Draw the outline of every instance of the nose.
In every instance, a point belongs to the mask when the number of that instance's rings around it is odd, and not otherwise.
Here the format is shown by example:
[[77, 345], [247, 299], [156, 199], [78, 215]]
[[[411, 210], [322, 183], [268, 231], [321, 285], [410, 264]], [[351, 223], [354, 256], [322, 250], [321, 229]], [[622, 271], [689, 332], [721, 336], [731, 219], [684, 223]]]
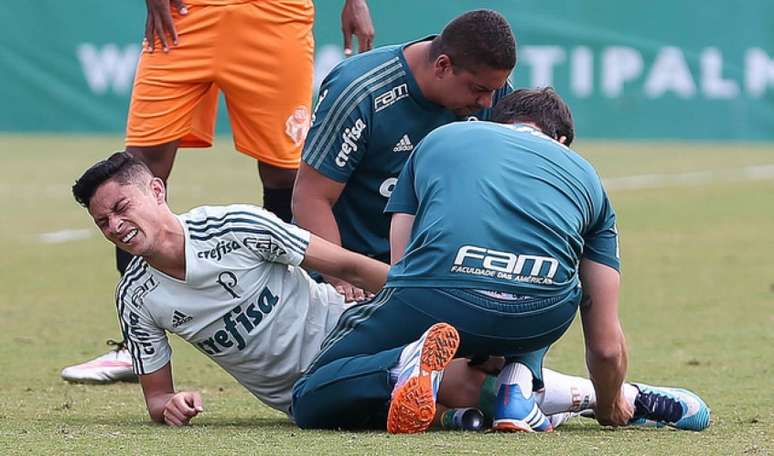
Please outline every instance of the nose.
[[111, 216], [108, 220], [108, 229], [111, 234], [119, 234], [123, 225], [123, 221], [116, 217]]
[[477, 104], [482, 108], [491, 108], [493, 105], [494, 90], [490, 92], [485, 95], [480, 96], [477, 100]]

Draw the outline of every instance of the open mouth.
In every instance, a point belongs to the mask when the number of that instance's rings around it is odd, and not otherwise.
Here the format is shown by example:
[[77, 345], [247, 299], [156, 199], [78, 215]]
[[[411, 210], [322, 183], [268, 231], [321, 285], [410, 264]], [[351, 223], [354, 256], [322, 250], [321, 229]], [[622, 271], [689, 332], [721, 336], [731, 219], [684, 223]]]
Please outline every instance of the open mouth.
[[131, 230], [120, 240], [124, 243], [128, 243], [135, 237], [138, 232], [138, 228], [137, 230], [136, 228]]

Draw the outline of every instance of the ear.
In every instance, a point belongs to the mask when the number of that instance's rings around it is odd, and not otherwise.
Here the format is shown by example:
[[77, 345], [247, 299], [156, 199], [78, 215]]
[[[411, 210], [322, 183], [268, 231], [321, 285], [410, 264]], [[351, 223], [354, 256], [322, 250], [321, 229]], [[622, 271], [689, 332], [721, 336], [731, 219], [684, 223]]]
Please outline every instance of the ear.
[[166, 203], [166, 191], [165, 186], [162, 180], [157, 177], [153, 177], [149, 184], [151, 191], [155, 199], [158, 204]]
[[433, 66], [433, 71], [436, 78], [442, 79], [446, 75], [451, 73], [453, 69], [451, 60], [449, 56], [445, 54], [441, 54], [435, 59]]
[[565, 136], [561, 136], [558, 138], [558, 142], [564, 145], [566, 145], [567, 141], [567, 137]]

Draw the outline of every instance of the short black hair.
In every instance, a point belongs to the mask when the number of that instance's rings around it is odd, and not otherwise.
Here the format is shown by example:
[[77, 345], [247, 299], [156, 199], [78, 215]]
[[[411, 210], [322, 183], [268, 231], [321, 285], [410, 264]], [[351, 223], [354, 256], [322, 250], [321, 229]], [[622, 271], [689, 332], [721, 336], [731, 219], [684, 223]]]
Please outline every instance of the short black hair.
[[535, 124], [547, 135], [557, 140], [564, 135], [566, 139], [565, 145], [569, 146], [572, 142], [575, 134], [573, 118], [569, 107], [551, 86], [537, 89], [522, 89], [516, 90], [500, 100], [493, 108], [491, 120], [500, 123], [530, 122]]
[[106, 159], [98, 162], [85, 171], [81, 177], [77, 179], [72, 188], [73, 195], [76, 201], [82, 206], [88, 209], [90, 202], [98, 187], [110, 179], [113, 178], [123, 185], [135, 182], [140, 174], [152, 175], [148, 167], [141, 161], [124, 151], [120, 152], [116, 152]]
[[429, 57], [432, 62], [442, 54], [448, 55], [453, 65], [466, 70], [474, 71], [482, 67], [512, 70], [516, 63], [516, 41], [510, 26], [504, 16], [492, 9], [480, 9], [461, 14], [446, 25], [440, 35], [434, 38], [430, 46]]

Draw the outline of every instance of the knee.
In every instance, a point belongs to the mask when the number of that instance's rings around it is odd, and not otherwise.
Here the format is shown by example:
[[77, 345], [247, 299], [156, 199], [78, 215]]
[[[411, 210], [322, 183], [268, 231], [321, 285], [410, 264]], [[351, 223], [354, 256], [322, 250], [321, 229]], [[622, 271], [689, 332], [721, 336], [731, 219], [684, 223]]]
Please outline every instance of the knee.
[[316, 428], [314, 417], [308, 413], [306, 395], [307, 397], [306, 377], [301, 377], [295, 384], [292, 391], [291, 408], [291, 415], [292, 413], [294, 423], [301, 429], [311, 429]]

